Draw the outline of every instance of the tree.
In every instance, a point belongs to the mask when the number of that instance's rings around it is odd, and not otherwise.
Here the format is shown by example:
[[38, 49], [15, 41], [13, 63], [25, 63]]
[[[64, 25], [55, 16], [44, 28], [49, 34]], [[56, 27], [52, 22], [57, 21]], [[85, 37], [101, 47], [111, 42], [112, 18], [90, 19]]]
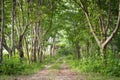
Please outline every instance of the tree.
[[1, 5], [2, 3], [1, 9], [2, 7], [1, 14], [2, 14], [1, 17], [1, 26], [0, 33], [1, 31], [0, 40], [0, 65], [2, 63], [3, 51], [3, 44], [4, 32], [4, 0], [1, 0]]
[[15, 15], [15, 10], [16, 0], [12, 0], [12, 21], [11, 25], [12, 23], [11, 34], [12, 32], [11, 39], [11, 51], [12, 51], [10, 54], [11, 57], [12, 55], [12, 52], [14, 52], [15, 54], [14, 47], [14, 27]]
[[[118, 18], [116, 24], [116, 25], [113, 29], [111, 33], [108, 31], [111, 29], [110, 24], [110, 19], [111, 15], [110, 17], [111, 12], [110, 12], [111, 10], [111, 6], [109, 5], [113, 4], [111, 2], [111, 0], [110, 0], [107, 2], [109, 7], [107, 9], [108, 12], [105, 11], [107, 10], [104, 10], [106, 13], [107, 18], [105, 17], [107, 20], [107, 23], [103, 17], [104, 17], [103, 14], [105, 13], [100, 11], [102, 10], [101, 6], [104, 6], [105, 6], [105, 4], [103, 1], [103, 5], [102, 4], [101, 5], [102, 1], [98, 0], [99, 1], [94, 1], [80, 0], [80, 2], [79, 2], [76, 0], [74, 0], [80, 7], [83, 11], [86, 17], [87, 21], [89, 25], [90, 30], [96, 41], [100, 49], [102, 56], [103, 54], [103, 58], [105, 61], [104, 60], [105, 65], [107, 63], [105, 59], [106, 59], [106, 50], [107, 44], [111, 41], [113, 37], [116, 33], [120, 25], [120, 1], [117, 2], [119, 3], [118, 10]], [[100, 33], [99, 33], [100, 35], [97, 35], [97, 31], [93, 30], [95, 29], [94, 26], [92, 19], [93, 19], [92, 16], [94, 16], [95, 16], [94, 18], [97, 17], [97, 19], [99, 22], [96, 23], [100, 26], [98, 26], [96, 25], [100, 31]], [[99, 13], [100, 14], [96, 13], [97, 16], [96, 17], [95, 14], [95, 12], [93, 11], [94, 13], [92, 13], [89, 11], [94, 9], [93, 8], [99, 12]], [[90, 2], [92, 5], [93, 6], [89, 6]]]

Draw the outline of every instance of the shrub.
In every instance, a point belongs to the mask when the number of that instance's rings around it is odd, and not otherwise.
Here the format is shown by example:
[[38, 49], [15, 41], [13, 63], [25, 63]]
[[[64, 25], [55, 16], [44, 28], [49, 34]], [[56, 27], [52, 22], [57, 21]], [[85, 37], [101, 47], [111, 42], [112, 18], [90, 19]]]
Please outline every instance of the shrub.
[[15, 74], [20, 72], [24, 70], [25, 66], [24, 64], [22, 65], [20, 64], [18, 59], [16, 57], [12, 57], [10, 58], [4, 57], [3, 63], [0, 65], [0, 73], [5, 74], [11, 75], [9, 74]]
[[113, 57], [108, 57], [107, 60], [107, 64], [105, 68], [104, 65], [100, 57], [98, 56], [95, 57], [95, 55], [92, 59], [92, 57], [87, 58], [83, 58], [79, 60], [73, 59], [73, 57], [69, 57], [65, 58], [67, 59], [67, 62], [70, 66], [71, 67], [76, 70], [82, 72], [91, 72], [100, 73], [104, 75], [115, 76], [120, 77], [120, 59], [113, 59]]

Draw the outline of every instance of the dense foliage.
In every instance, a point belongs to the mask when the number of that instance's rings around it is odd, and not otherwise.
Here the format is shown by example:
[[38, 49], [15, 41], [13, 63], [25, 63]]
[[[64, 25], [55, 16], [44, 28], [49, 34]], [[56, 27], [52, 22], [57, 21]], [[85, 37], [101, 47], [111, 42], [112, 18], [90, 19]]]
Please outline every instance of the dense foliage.
[[[119, 31], [120, 23], [120, 0], [1, 0], [0, 4], [1, 8], [0, 10], [1, 14], [0, 15], [1, 19], [0, 22], [1, 26], [0, 31], [0, 74], [24, 74], [24, 71], [26, 71], [25, 73], [33, 68], [37, 69], [50, 62], [54, 59], [53, 55], [56, 54], [67, 56], [68, 63], [72, 64], [71, 67], [79, 71], [101, 73], [106, 75], [119, 76], [120, 78], [120, 35], [120, 29]], [[50, 55], [50, 59], [44, 57]]]

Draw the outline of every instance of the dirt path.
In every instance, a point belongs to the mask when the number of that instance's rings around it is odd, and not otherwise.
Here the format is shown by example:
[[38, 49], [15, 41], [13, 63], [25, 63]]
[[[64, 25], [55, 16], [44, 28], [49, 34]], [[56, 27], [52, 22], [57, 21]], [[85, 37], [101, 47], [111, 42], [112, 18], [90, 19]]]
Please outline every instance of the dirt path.
[[65, 63], [65, 62], [64, 60], [62, 64], [61, 64], [59, 69], [48, 69], [52, 66], [50, 65], [51, 66], [46, 66], [46, 68], [42, 70], [37, 73], [30, 76], [17, 78], [16, 80], [85, 80], [84, 76], [77, 73], [71, 70]]

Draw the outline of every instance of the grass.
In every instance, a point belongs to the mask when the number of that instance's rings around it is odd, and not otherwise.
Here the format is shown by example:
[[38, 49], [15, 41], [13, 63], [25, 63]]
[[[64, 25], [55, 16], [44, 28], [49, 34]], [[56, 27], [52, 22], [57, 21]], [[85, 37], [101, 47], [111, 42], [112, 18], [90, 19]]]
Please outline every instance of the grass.
[[9, 75], [10, 76], [6, 75], [0, 75], [0, 80], [15, 80], [17, 78], [15, 76]]
[[63, 57], [58, 56], [54, 56], [51, 58], [48, 56], [46, 56], [42, 63], [38, 64], [39, 63], [32, 63], [28, 65], [29, 64], [24, 63], [22, 64], [24, 68], [24, 70], [19, 73], [12, 75], [6, 75], [4, 74], [0, 75], [0, 80], [15, 80], [17, 76], [24, 75], [29, 75], [33, 74], [42, 69], [47, 65], [51, 65], [52, 66], [48, 69], [52, 70], [55, 69], [60, 69], [60, 64], [64, 63], [63, 62], [63, 60], [65, 60], [68, 66], [75, 71], [81, 73], [79, 74], [84, 76], [82, 77], [85, 77], [86, 80], [120, 80], [120, 77], [109, 76], [103, 75], [99, 73], [91, 72], [82, 72], [79, 66], [80, 64], [78, 66], [78, 61], [74, 60], [72, 55], [67, 56]]
[[24, 75], [22, 76], [31, 75], [44, 68], [45, 64], [31, 63], [32, 64], [27, 64], [24, 66], [24, 70], [19, 72], [15, 74], [9, 74], [11, 75], [5, 74], [1, 74], [0, 76], [0, 80], [15, 80], [16, 78], [16, 77], [20, 76]]
[[59, 60], [52, 65], [49, 69], [60, 69], [60, 67], [63, 62], [61, 59]]
[[[79, 61], [74, 59], [72, 55], [67, 55], [69, 56], [66, 56], [65, 60], [68, 66], [73, 70], [79, 73], [85, 77], [86, 79], [87, 80], [120, 80], [120, 77], [111, 76], [106, 74], [107, 75], [103, 74], [102, 74], [94, 72], [90, 71], [92, 72], [89, 71], [85, 72], [81, 70], [84, 69], [87, 67], [85, 65], [85, 68], [83, 67], [84, 65], [80, 64]], [[87, 65], [89, 64], [85, 64]], [[94, 65], [93, 63], [92, 65]], [[82, 65], [82, 69], [81, 68]], [[89, 65], [89, 67], [90, 67], [90, 66]]]
[[98, 73], [86, 73], [87, 76], [86, 77], [87, 80], [120, 80], [120, 78], [119, 77], [109, 76], [102, 75]]
[[[19, 61], [18, 58], [8, 59], [6, 58], [4, 62], [4, 65], [0, 66], [1, 70], [0, 68], [0, 71], [4, 71], [6, 72], [0, 73], [0, 80], [15, 80], [17, 76], [18, 76], [22, 75], [20, 76], [24, 75], [22, 76], [29, 75], [33, 74], [42, 69], [47, 65], [55, 63], [56, 61], [59, 57], [57, 56], [53, 56], [51, 59], [50, 56], [45, 56], [45, 57], [42, 63], [36, 63], [38, 62], [35, 63], [27, 64], [27, 62], [25, 58], [22, 64], [19, 64], [18, 61]], [[52, 67], [55, 68], [55, 66]], [[10, 75], [9, 73], [10, 71]]]
[[60, 63], [55, 63], [57, 64], [53, 64], [49, 69], [51, 70], [52, 69], [60, 69]]

